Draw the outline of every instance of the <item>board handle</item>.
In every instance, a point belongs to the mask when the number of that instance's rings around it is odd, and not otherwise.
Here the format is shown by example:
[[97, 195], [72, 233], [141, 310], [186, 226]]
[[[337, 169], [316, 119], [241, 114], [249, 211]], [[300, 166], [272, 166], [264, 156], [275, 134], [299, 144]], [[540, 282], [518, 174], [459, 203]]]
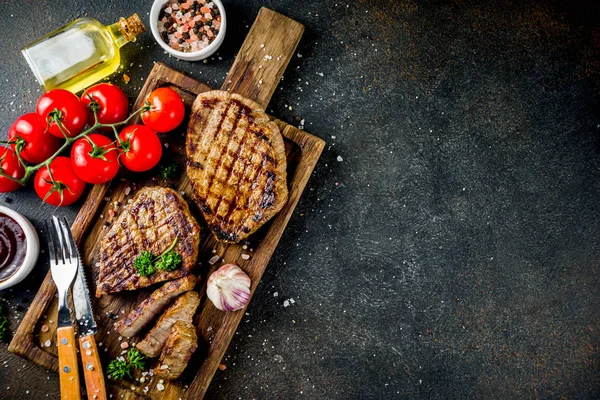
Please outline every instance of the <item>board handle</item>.
[[71, 325], [67, 327], [61, 327], [57, 329], [59, 368], [61, 400], [81, 400], [79, 375], [74, 329]]
[[87, 394], [89, 399], [106, 400], [107, 398], [106, 386], [98, 350], [94, 335], [92, 334], [79, 338], [80, 352], [82, 361]]

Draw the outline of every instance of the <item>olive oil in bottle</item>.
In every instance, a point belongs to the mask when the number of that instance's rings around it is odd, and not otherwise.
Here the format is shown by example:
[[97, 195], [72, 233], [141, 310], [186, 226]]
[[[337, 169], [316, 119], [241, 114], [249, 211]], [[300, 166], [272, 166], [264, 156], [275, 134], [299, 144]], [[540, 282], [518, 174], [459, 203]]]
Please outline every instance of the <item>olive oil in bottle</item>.
[[36, 78], [45, 91], [57, 88], [61, 88], [76, 93], [95, 83], [116, 71], [120, 64], [120, 48], [125, 44], [135, 40], [137, 35], [144, 32], [145, 28], [138, 15], [134, 14], [127, 19], [122, 18], [114, 24], [106, 26], [94, 19], [88, 18], [80, 18], [25, 47], [22, 52]]

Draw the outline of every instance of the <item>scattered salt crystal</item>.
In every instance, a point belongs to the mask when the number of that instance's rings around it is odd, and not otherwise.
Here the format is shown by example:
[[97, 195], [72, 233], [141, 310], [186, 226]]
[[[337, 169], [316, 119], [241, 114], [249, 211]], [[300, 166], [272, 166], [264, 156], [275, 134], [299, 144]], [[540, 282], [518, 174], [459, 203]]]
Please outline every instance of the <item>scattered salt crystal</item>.
[[46, 340], [44, 344], [46, 347], [50, 347], [52, 345], [52, 341], [50, 340], [47, 340], [47, 342]]
[[216, 263], [220, 258], [219, 254], [214, 256], [209, 259], [209, 264], [212, 265]]
[[259, 46], [262, 48], [264, 48], [265, 47], [264, 43]]
[[279, 293], [278, 295], [278, 292], [274, 292], [273, 295], [273, 297], [278, 297]]
[[250, 255], [246, 254], [241, 254], [242, 259], [247, 260], [250, 258]]
[[296, 301], [292, 298], [289, 299], [291, 304], [294, 304], [295, 302]]
[[129, 194], [131, 191], [131, 187], [126, 187], [124, 191], [125, 196], [126, 195], [130, 195]]
[[168, 365], [164, 364], [162, 366], [161, 364], [161, 369], [164, 369], [162, 370], [167, 369], [170, 367]]
[[290, 304], [289, 300], [285, 300], [283, 304], [284, 307], [288, 307]]
[[158, 383], [156, 387], [159, 391], [163, 391], [165, 387], [164, 386], [164, 385], [160, 383], [159, 384]]
[[123, 349], [127, 349], [129, 346], [128, 342], [125, 341], [121, 343], [120, 346]]
[[42, 325], [41, 330], [43, 332], [48, 332], [49, 328], [48, 325], [44, 325], [46, 324]]
[[343, 160], [342, 156], [337, 156], [337, 160], [338, 162], [342, 162]]

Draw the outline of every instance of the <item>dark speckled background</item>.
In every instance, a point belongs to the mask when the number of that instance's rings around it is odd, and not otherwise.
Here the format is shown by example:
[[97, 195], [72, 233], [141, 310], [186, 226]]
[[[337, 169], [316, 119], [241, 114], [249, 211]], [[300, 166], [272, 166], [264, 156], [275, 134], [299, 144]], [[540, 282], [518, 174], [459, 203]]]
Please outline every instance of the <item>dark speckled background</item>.
[[[228, 369], [217, 372], [207, 398], [227, 399], [568, 398], [600, 398], [600, 241], [599, 168], [600, 8], [591, 2], [525, 1], [369, 1], [226, 1], [230, 29], [220, 53], [207, 64], [183, 62], [167, 57], [148, 34], [123, 50], [124, 70], [133, 80], [125, 86], [119, 74], [115, 79], [133, 100], [155, 61], [162, 61], [218, 88], [260, 6], [267, 6], [306, 24], [305, 35], [268, 110], [293, 125], [305, 118], [305, 128], [329, 143], [223, 362]], [[0, 16], [0, 138], [19, 114], [32, 110], [39, 91], [18, 49], [43, 34], [81, 16], [93, 16], [107, 24], [136, 11], [146, 19], [150, 0], [3, 1]], [[58, 377], [8, 353], [3, 345], [0, 355], [0, 397], [4, 399], [58, 398]], [[38, 224], [50, 211], [74, 218], [76, 207], [56, 211], [42, 204], [29, 189], [0, 198]], [[13, 290], [0, 294], [11, 302], [13, 329], [31, 300], [47, 268], [42, 261], [31, 278]], [[296, 301], [285, 308], [284, 300]]]

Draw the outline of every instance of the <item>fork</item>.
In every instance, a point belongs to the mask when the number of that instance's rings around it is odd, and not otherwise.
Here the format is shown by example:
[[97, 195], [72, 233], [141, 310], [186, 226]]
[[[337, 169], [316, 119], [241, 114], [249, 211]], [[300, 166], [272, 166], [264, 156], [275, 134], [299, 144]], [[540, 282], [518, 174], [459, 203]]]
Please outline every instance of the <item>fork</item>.
[[72, 238], [64, 229], [66, 225], [61, 226], [57, 217], [52, 215], [52, 224], [54, 229], [51, 229], [50, 222], [46, 221], [48, 232], [48, 242], [51, 274], [57, 289], [59, 299], [57, 339], [58, 343], [59, 371], [61, 400], [80, 400], [80, 383], [73, 323], [67, 301], [69, 289], [74, 278], [78, 267], [78, 260], [75, 243]]

